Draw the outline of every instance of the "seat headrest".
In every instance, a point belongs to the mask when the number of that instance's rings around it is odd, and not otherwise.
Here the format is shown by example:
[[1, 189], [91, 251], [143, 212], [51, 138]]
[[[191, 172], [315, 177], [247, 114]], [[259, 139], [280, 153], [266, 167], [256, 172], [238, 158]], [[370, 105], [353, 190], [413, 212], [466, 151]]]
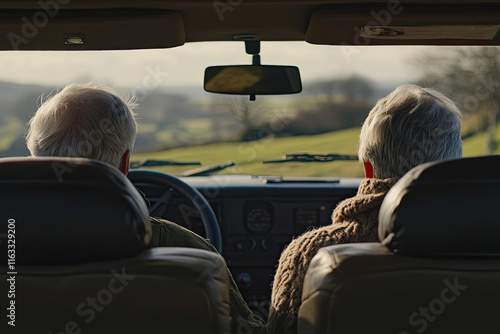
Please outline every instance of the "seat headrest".
[[[80, 158], [6, 158], [0, 159], [0, 238], [14, 238], [9, 235], [15, 233], [15, 259], [17, 264], [63, 264], [102, 261], [133, 256], [147, 247], [151, 237], [151, 228], [145, 201], [129, 180], [117, 169], [107, 164], [97, 161]], [[6, 250], [1, 253], [7, 254], [7, 240], [0, 240]], [[6, 255], [1, 262], [7, 262]], [[15, 232], [9, 231], [14, 228]]]
[[382, 204], [379, 214], [379, 239], [385, 243], [389, 249], [395, 253], [407, 255], [438, 256], [500, 256], [500, 215], [498, 207], [500, 203], [500, 156], [485, 156], [428, 163], [415, 167], [399, 180], [389, 191]]

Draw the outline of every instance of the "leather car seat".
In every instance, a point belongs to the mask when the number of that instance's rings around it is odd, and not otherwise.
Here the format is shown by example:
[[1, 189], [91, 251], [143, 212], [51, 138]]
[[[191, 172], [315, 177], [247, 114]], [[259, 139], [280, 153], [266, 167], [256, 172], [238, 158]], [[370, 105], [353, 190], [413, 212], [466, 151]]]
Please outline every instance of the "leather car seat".
[[394, 333], [398, 334], [419, 333], [498, 333], [498, 316], [500, 309], [500, 156], [488, 156], [429, 163], [415, 167], [390, 190], [383, 202], [379, 216], [379, 243], [344, 244], [322, 248], [311, 262], [306, 275], [298, 321], [298, 333]]
[[[152, 232], [144, 199], [126, 177], [115, 168], [98, 161], [76, 158], [0, 158], [0, 239], [1, 255], [0, 275], [3, 311], [14, 305], [14, 311], [7, 310], [8, 317], [3, 316], [1, 327], [24, 333], [229, 333], [229, 283], [224, 259], [218, 254], [198, 249], [182, 248], [147, 248]], [[14, 249], [15, 258], [8, 261], [8, 249]], [[15, 328], [7, 323], [14, 319]]]

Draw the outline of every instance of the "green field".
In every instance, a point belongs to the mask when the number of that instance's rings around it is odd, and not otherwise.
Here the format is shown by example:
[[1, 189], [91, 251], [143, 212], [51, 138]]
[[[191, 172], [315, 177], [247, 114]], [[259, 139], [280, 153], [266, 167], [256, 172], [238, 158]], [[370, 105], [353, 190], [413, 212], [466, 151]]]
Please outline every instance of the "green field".
[[19, 136], [23, 134], [24, 128], [24, 124], [18, 119], [14, 117], [9, 116], [2, 120], [0, 127], [0, 152], [9, 149], [11, 145]]
[[[265, 138], [258, 141], [239, 143], [224, 143], [172, 149], [164, 151], [144, 154], [134, 154], [131, 160], [154, 159], [159, 159], [181, 161], [198, 161], [205, 165], [221, 163], [232, 159], [236, 164], [223, 172], [228, 173], [249, 174], [260, 175], [315, 176], [340, 176], [362, 177], [363, 173], [361, 165], [356, 161], [340, 161], [321, 163], [284, 163], [262, 164], [262, 160], [277, 159], [288, 153], [296, 153], [305, 152], [319, 154], [333, 153], [344, 154], [356, 154], [357, 145], [359, 133], [359, 129], [349, 129], [330, 133], [317, 135], [280, 138]], [[176, 174], [197, 166], [187, 167], [183, 166], [182, 168], [170, 167], [159, 167], [154, 169]]]
[[[148, 159], [183, 161], [199, 161], [204, 166], [221, 163], [230, 160], [236, 161], [236, 166], [231, 167], [219, 173], [239, 174], [294, 176], [327, 176], [350, 177], [363, 177], [364, 173], [361, 165], [356, 161], [343, 161], [307, 163], [283, 163], [263, 164], [262, 160], [277, 159], [288, 153], [298, 153], [305, 152], [317, 154], [333, 153], [355, 155], [358, 143], [359, 129], [355, 128], [317, 135], [279, 138], [265, 138], [258, 141], [242, 143], [237, 142], [213, 144], [179, 148], [156, 152], [137, 154], [132, 155], [132, 161]], [[0, 152], [8, 149], [12, 143], [24, 130], [22, 122], [15, 118], [6, 118], [0, 128]], [[487, 154], [487, 133], [479, 133], [463, 141], [464, 156], [474, 156]], [[177, 174], [199, 166], [183, 166], [179, 167], [159, 167], [153, 168], [173, 174]], [[185, 125], [201, 133], [205, 132], [207, 124], [200, 122], [193, 122]], [[496, 133], [496, 139], [500, 143], [500, 125]], [[500, 145], [494, 153], [500, 155]]]
[[[483, 132], [470, 137], [463, 141], [464, 156], [473, 156], [486, 155], [488, 154], [487, 147], [487, 142], [488, 136], [486, 132]], [[500, 143], [500, 126], [498, 126], [496, 130], [496, 136], [495, 134], [496, 141]], [[494, 154], [500, 154], [500, 144], [495, 151]]]
[[[224, 143], [172, 149], [163, 151], [144, 154], [134, 154], [131, 160], [154, 159], [185, 161], [200, 161], [204, 166], [224, 162], [230, 160], [236, 161], [236, 166], [231, 167], [220, 173], [264, 175], [315, 176], [364, 177], [362, 165], [356, 161], [345, 161], [306, 163], [284, 163], [262, 164], [263, 160], [280, 158], [287, 153], [296, 153], [305, 152], [319, 154], [333, 153], [355, 155], [358, 143], [359, 129], [355, 128], [317, 135], [280, 138], [266, 138], [258, 141], [243, 143]], [[486, 155], [487, 151], [487, 133], [481, 133], [467, 139], [463, 142], [464, 156]], [[179, 174], [184, 171], [198, 166], [183, 166], [181, 167], [158, 167], [154, 169], [174, 174]], [[500, 142], [500, 126], [497, 130], [497, 138]], [[500, 153], [500, 148], [495, 154]]]

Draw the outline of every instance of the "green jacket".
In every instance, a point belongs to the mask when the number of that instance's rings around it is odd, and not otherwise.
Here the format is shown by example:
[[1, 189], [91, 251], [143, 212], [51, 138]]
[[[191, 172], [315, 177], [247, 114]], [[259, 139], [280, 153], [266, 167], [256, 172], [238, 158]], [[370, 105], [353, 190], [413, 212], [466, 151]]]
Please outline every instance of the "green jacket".
[[[210, 251], [217, 252], [214, 246], [206, 239], [183, 227], [168, 221], [156, 218], [150, 217], [150, 221], [152, 226], [152, 239], [149, 247], [183, 247], [204, 249]], [[231, 333], [248, 333], [257, 334], [266, 332], [266, 326], [262, 319], [254, 315], [244, 300], [228, 268], [228, 273], [230, 281], [230, 304], [231, 326]]]

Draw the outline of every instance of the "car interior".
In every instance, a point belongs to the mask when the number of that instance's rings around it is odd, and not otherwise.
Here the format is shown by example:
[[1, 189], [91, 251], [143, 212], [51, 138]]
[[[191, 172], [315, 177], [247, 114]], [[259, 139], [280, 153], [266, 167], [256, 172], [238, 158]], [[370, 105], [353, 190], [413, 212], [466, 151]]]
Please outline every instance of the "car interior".
[[[265, 320], [268, 316], [273, 278], [280, 254], [291, 240], [308, 230], [331, 223], [331, 214], [339, 202], [356, 194], [362, 175], [283, 176], [277, 169], [269, 174], [223, 173], [235, 167], [234, 161], [196, 168], [177, 176], [156, 167], [166, 164], [150, 159], [134, 166], [126, 177], [108, 164], [81, 158], [30, 158], [0, 154], [0, 205], [1, 293], [7, 296], [15, 281], [15, 328], [8, 323], [12, 298], [5, 298], [2, 332], [41, 333], [231, 333], [227, 265], [251, 311]], [[0, 1], [0, 51], [5, 52], [98, 52], [128, 50], [175, 49], [206, 42], [237, 43], [249, 62], [238, 66], [213, 64], [198, 85], [211, 93], [239, 95], [253, 103], [265, 95], [302, 94], [307, 82], [301, 79], [302, 69], [288, 65], [267, 66], [264, 43], [299, 42], [340, 49], [347, 58], [365, 48], [443, 46], [500, 46], [500, 0], [438, 0], [210, 0], [100, 0]], [[385, 199], [379, 218], [379, 243], [337, 245], [321, 249], [307, 270], [298, 322], [298, 333], [496, 333], [500, 279], [498, 214], [494, 206], [500, 200], [499, 155], [493, 155], [420, 165], [402, 178]], [[209, 239], [220, 254], [186, 248], [147, 248], [152, 233], [146, 217], [154, 216], [173, 221]], [[357, 162], [356, 154], [291, 154], [283, 149], [284, 157], [267, 163], [302, 162], [305, 170], [314, 164], [334, 164], [341, 160]], [[15, 261], [9, 261], [8, 242], [15, 226]], [[146, 195], [150, 203], [149, 211], [137, 188]], [[90, 308], [89, 300], [97, 300], [99, 305]], [[431, 313], [421, 313], [422, 306]]]

